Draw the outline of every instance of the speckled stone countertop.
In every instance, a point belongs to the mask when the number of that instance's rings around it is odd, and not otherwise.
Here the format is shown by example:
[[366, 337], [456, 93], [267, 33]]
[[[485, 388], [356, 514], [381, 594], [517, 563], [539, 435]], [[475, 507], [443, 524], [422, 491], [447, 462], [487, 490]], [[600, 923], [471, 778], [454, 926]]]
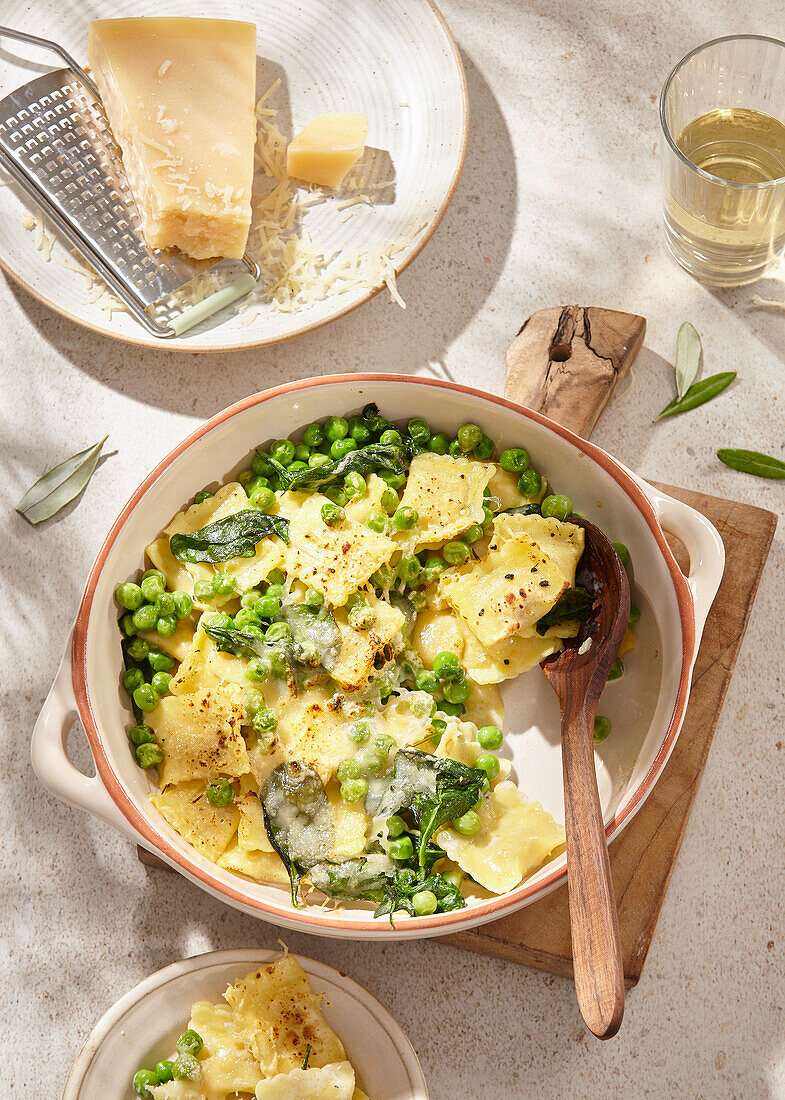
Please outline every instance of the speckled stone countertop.
[[[39, 1100], [59, 1096], [71, 1062], [92, 1025], [118, 997], [150, 972], [183, 956], [229, 946], [275, 945], [279, 931], [233, 911], [176, 876], [145, 870], [118, 833], [45, 795], [30, 770], [29, 733], [54, 675], [90, 563], [115, 513], [147, 470], [203, 418], [247, 393], [302, 376], [354, 369], [432, 373], [500, 392], [505, 349], [523, 319], [537, 308], [569, 301], [644, 313], [649, 335], [630, 382], [606, 412], [593, 438], [641, 474], [783, 511], [785, 486], [731, 472], [713, 458], [718, 444], [783, 452], [785, 315], [754, 308], [753, 294], [785, 298], [783, 280], [719, 294], [697, 285], [666, 256], [661, 239], [656, 95], [669, 68], [686, 51], [707, 38], [740, 30], [781, 35], [781, 5], [762, 0], [740, 13], [734, 0], [657, 5], [617, 0], [586, 6], [571, 0], [444, 0], [444, 11], [464, 54], [473, 126], [465, 170], [449, 211], [430, 244], [400, 280], [405, 313], [383, 295], [331, 326], [279, 347], [224, 356], [196, 357], [141, 350], [92, 335], [50, 312], [0, 276], [4, 570], [3, 656], [2, 889], [4, 1093]], [[342, 968], [370, 989], [403, 1024], [421, 1057], [433, 1098], [785, 1098], [785, 860], [782, 609], [785, 604], [785, 526], [780, 527], [643, 977], [629, 996], [623, 1030], [613, 1042], [601, 1046], [582, 1027], [571, 982], [435, 944], [354, 944], [286, 934], [290, 947]], [[112, 451], [78, 506], [34, 530], [11, 510], [24, 489], [45, 469], [107, 431]], [[689, 318], [704, 336], [706, 372], [739, 369], [738, 385], [703, 410], [652, 427], [651, 418], [670, 398], [676, 331]], [[82, 734], [72, 738], [75, 760], [89, 765]]]

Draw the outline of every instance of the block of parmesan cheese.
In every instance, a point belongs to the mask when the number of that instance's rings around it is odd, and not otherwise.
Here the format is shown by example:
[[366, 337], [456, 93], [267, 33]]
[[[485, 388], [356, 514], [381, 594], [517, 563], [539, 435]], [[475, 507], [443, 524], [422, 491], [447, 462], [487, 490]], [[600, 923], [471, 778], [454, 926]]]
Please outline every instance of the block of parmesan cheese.
[[318, 117], [304, 128], [290, 143], [287, 150], [287, 171], [290, 176], [315, 184], [332, 188], [338, 188], [351, 168], [355, 165], [364, 152], [368, 128], [368, 118], [363, 114], [327, 114]]
[[196, 259], [243, 256], [251, 220], [251, 191], [254, 166], [256, 30], [253, 23], [225, 20], [156, 17], [97, 20], [90, 25], [87, 56], [113, 132], [121, 150], [128, 180], [141, 215], [144, 237], [152, 248], [177, 248]]

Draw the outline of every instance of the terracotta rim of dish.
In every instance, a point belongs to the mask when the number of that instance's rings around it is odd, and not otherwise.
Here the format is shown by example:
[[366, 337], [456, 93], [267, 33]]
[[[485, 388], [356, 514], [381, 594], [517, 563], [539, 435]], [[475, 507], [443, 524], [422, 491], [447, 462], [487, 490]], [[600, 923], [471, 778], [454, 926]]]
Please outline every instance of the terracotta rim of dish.
[[[331, 922], [302, 910], [287, 909], [250, 896], [238, 886], [224, 884], [172, 845], [134, 805], [106, 755], [89, 696], [86, 663], [89, 622], [97, 582], [107, 557], [129, 516], [143, 500], [146, 493], [171, 464], [211, 430], [249, 408], [288, 393], [343, 383], [405, 383], [452, 391], [500, 406], [535, 422], [572, 444], [611, 476], [637, 507], [658, 545], [669, 570], [677, 598], [683, 643], [678, 693], [664, 739], [655, 758], [629, 804], [605, 827], [609, 841], [634, 813], [653, 787], [676, 739], [686, 707], [689, 692], [691, 664], [695, 646], [695, 620], [693, 599], [686, 580], [671, 551], [649, 500], [630, 475], [604, 451], [542, 415], [505, 398], [470, 387], [439, 380], [392, 374], [343, 374], [296, 381], [248, 397], [221, 411], [194, 431], [155, 467], [133, 494], [113, 524], [91, 568], [74, 626], [71, 666], [75, 698], [98, 773], [108, 793], [135, 830], [171, 862], [207, 888], [257, 912], [262, 917], [285, 917], [316, 933]], [[472, 907], [431, 918], [412, 918], [406, 921], [406, 930], [441, 928], [446, 931], [473, 918], [495, 919], [515, 910], [532, 895], [544, 893], [566, 878], [566, 866], [538, 881]], [[342, 920], [335, 925], [348, 933], [379, 931], [378, 921], [372, 920]]]
[[[0, 258], [0, 269], [32, 297], [63, 318], [100, 336], [134, 346], [191, 354], [221, 354], [277, 345], [317, 330], [345, 316], [375, 297], [386, 287], [384, 283], [368, 291], [360, 298], [327, 317], [313, 322], [283, 336], [270, 337], [253, 343], [241, 343], [216, 347], [205, 345], [183, 346], [173, 343], [169, 340], [119, 334], [77, 317], [28, 283]], [[430, 240], [441, 223], [452, 200], [465, 164], [470, 124], [470, 111], [467, 79], [457, 44], [444, 16], [434, 0], [427, 0], [445, 35], [448, 45], [452, 51], [460, 79], [463, 111], [463, 128], [459, 160], [447, 192], [431, 223], [404, 262], [393, 264], [396, 277], [406, 270]]]

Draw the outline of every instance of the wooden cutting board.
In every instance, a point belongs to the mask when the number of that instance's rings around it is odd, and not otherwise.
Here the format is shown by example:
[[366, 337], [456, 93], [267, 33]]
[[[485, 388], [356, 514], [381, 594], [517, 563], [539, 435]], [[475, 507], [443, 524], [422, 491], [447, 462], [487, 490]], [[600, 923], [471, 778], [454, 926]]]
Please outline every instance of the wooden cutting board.
[[[658, 487], [702, 512], [717, 528], [726, 547], [726, 571], [703, 633], [684, 725], [668, 764], [643, 807], [610, 846], [611, 866], [618, 908], [626, 984], [633, 986], [639, 980], [693, 805], [778, 519], [770, 511], [662, 484]], [[643, 317], [596, 308], [568, 306], [539, 312], [527, 320], [508, 351], [506, 397], [545, 413], [587, 439], [618, 382], [623, 378], [642, 345], [646, 326]], [[573, 973], [566, 885], [519, 912], [479, 928], [437, 940], [563, 975]]]
[[[705, 764], [777, 522], [775, 515], [765, 510], [661, 484], [663, 490], [704, 513], [719, 530], [726, 548], [726, 572], [705, 627], [693, 677], [693, 686], [682, 732], [663, 774], [641, 810], [610, 846], [611, 867], [618, 906], [626, 982], [630, 986], [638, 983]], [[506, 397], [544, 413], [586, 438], [643, 344], [646, 322], [640, 316], [592, 307], [565, 306], [536, 313], [526, 321], [508, 351]], [[566, 885], [515, 914], [480, 928], [435, 940], [563, 975], [571, 975], [572, 965]], [[149, 866], [170, 870], [167, 865], [140, 847], [139, 859]]]

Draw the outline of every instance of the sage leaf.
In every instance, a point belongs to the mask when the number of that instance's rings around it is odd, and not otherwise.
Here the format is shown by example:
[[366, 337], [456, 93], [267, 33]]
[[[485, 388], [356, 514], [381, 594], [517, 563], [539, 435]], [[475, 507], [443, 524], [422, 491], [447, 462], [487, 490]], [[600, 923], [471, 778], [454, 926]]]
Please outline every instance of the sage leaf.
[[305, 763], [295, 760], [278, 766], [267, 779], [261, 792], [264, 823], [269, 841], [286, 866], [290, 878], [293, 907], [298, 907], [299, 884], [307, 868], [325, 860], [334, 847], [334, 828], [329, 804], [322, 781], [316, 772]]
[[759, 477], [774, 479], [785, 479], [785, 462], [776, 458], [754, 451], [739, 449], [719, 449], [716, 455], [727, 467]]
[[591, 615], [593, 603], [593, 598], [585, 588], [576, 587], [569, 589], [559, 598], [551, 609], [536, 624], [536, 631], [539, 636], [544, 636], [549, 628], [564, 622], [573, 621], [585, 622]]
[[107, 436], [99, 442], [67, 459], [50, 470], [35, 482], [16, 506], [16, 510], [32, 524], [37, 524], [52, 517], [81, 493], [87, 486], [97, 466]]
[[279, 478], [283, 488], [289, 490], [298, 490], [304, 488], [315, 490], [332, 485], [343, 479], [349, 472], [356, 472], [364, 476], [381, 469], [400, 474], [405, 473], [407, 457], [406, 450], [402, 446], [374, 443], [347, 453], [340, 459], [312, 468], [290, 470], [271, 457], [267, 459], [270, 465]]
[[700, 365], [702, 353], [702, 346], [700, 337], [694, 326], [688, 322], [684, 322], [678, 331], [675, 365], [675, 377], [678, 401], [682, 399], [696, 379]]
[[725, 390], [734, 380], [737, 376], [737, 372], [732, 371], [715, 374], [694, 384], [689, 388], [681, 399], [675, 398], [654, 418], [654, 422], [664, 418], [690, 411], [711, 400]]
[[257, 544], [264, 538], [276, 534], [285, 542], [289, 542], [288, 533], [289, 521], [283, 517], [270, 515], [254, 509], [246, 509], [213, 522], [193, 534], [177, 533], [170, 538], [170, 549], [175, 558], [186, 563], [209, 562], [213, 563], [230, 560], [237, 557], [255, 557]]

